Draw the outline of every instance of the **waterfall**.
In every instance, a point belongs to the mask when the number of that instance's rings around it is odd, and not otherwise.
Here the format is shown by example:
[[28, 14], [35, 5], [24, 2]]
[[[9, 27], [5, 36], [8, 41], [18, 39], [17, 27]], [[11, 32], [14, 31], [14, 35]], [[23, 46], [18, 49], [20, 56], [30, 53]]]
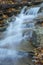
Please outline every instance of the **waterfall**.
[[[15, 20], [13, 20], [14, 21], [9, 23], [9, 25], [6, 31], [5, 31], [6, 32], [6, 37], [4, 39], [0, 40], [0, 47], [5, 47], [6, 48], [7, 47], [7, 48], [13, 48], [20, 45], [20, 44], [22, 44], [22, 40], [24, 44], [24, 41], [27, 41], [28, 38], [28, 42], [32, 36], [33, 29], [36, 27], [34, 26], [34, 22], [31, 22], [34, 19], [34, 16], [30, 16], [31, 15], [25, 14], [26, 12], [25, 10], [27, 8], [27, 6], [24, 7], [21, 11], [20, 14], [18, 15], [19, 16], [13, 17]], [[28, 12], [29, 13], [29, 11]], [[23, 40], [25, 40], [23, 41]]]
[[[29, 65], [29, 61], [26, 60], [31, 60], [28, 58], [29, 53], [26, 52], [23, 52], [23, 51], [20, 52], [20, 51], [15, 51], [18, 50], [18, 48], [25, 45], [25, 48], [28, 48], [26, 47], [26, 44], [28, 47], [29, 41], [31, 39], [33, 31], [35, 29], [35, 24], [33, 20], [36, 17], [25, 13], [28, 12], [29, 13], [29, 10], [27, 11], [26, 9], [28, 8], [26, 6], [21, 10], [20, 14], [18, 14], [18, 16], [12, 16], [11, 18], [12, 18], [12, 21], [9, 24], [8, 28], [6, 29], [7, 30], [1, 33], [0, 34], [2, 36], [2, 38], [0, 37], [1, 38], [0, 40], [0, 65], [21, 65], [23, 63], [23, 65], [27, 65], [26, 63], [28, 62]], [[19, 50], [22, 50], [22, 49], [19, 49]], [[26, 61], [23, 63], [23, 61]], [[19, 62], [20, 64], [18, 64]], [[24, 60], [22, 61], [22, 60]], [[25, 10], [26, 10], [26, 11]], [[13, 18], [12, 18], [13, 17]], [[7, 21], [8, 22], [8, 21]], [[27, 44], [28, 43], [28, 44]], [[21, 61], [22, 61], [22, 62]]]

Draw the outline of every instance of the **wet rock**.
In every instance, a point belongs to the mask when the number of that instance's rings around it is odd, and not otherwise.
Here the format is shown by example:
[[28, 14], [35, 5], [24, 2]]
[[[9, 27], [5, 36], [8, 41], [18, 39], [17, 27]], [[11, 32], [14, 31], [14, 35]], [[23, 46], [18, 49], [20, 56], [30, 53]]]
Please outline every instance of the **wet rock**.
[[39, 36], [38, 37], [35, 31], [33, 31], [32, 38], [32, 44], [34, 47], [38, 47], [40, 45]]

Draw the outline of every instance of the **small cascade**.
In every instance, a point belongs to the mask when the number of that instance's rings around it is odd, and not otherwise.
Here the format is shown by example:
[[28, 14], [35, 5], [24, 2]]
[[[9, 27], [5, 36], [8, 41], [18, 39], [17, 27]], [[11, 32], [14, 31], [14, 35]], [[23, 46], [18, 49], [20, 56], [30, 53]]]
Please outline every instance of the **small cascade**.
[[[34, 16], [31, 16], [27, 14], [26, 16], [25, 11], [25, 10], [27, 7], [26, 5], [21, 11], [19, 15], [15, 17], [12, 18], [16, 19], [12, 21], [14, 22], [10, 22], [8, 27], [6, 31], [5, 30], [6, 34], [6, 37], [4, 39], [0, 40], [0, 47], [4, 47], [7, 48], [5, 47], [9, 48], [13, 48], [20, 45], [21, 44], [23, 43], [21, 42], [25, 43], [27, 42], [23, 42], [29, 40], [28, 41], [31, 39], [33, 30], [35, 28], [34, 23], [35, 22], [30, 22], [33, 20]], [[28, 12], [29, 14], [29, 11]], [[31, 18], [32, 18], [32, 19], [31, 20]], [[23, 41], [23, 40], [24, 40], [25, 41]], [[6, 41], [7, 41], [7, 42], [6, 43]]]

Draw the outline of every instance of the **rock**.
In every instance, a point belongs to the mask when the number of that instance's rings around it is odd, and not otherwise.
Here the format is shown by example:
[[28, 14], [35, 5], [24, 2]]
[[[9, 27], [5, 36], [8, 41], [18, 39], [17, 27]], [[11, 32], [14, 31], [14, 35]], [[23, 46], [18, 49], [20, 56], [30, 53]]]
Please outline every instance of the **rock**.
[[33, 32], [32, 40], [32, 44], [37, 47], [38, 46], [43, 45], [43, 27], [38, 26], [36, 29], [37, 30]]

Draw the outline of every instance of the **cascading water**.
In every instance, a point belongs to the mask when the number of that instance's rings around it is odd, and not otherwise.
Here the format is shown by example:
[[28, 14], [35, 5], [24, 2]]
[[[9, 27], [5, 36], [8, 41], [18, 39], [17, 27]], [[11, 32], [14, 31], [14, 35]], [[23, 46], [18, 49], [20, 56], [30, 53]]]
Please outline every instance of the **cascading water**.
[[35, 7], [28, 9], [25, 13], [25, 14], [30, 15], [37, 15], [38, 11], [39, 11], [40, 7]]
[[[27, 65], [25, 62], [25, 64], [24, 63], [22, 64], [20, 60], [22, 60], [25, 61], [24, 59], [27, 59], [26, 60], [27, 63], [28, 58], [27, 60], [28, 54], [29, 53], [21, 52], [14, 51], [16, 47], [18, 49], [22, 43], [22, 45], [26, 45], [25, 44], [27, 45], [27, 41], [29, 45], [29, 41], [32, 36], [33, 29], [35, 28], [34, 23], [33, 21], [32, 23], [32, 21], [34, 17], [35, 16], [32, 16], [25, 14], [25, 8], [27, 7], [24, 7], [21, 12], [18, 16], [12, 18], [12, 22], [10, 22], [8, 28], [6, 29], [7, 30], [1, 33], [0, 34], [3, 38], [0, 37], [0, 59], [1, 57], [0, 61], [0, 65], [23, 65]], [[24, 58], [23, 60], [22, 58], [23, 58]], [[13, 18], [14, 18], [14, 19], [13, 20]], [[3, 35], [4, 35], [4, 36], [3, 37]], [[11, 50], [12, 49], [14, 50]], [[19, 53], [19, 54], [18, 55], [18, 53]], [[21, 54], [20, 55], [20, 53], [21, 53]], [[25, 56], [26, 57], [24, 57], [24, 56]], [[30, 60], [30, 59], [29, 58], [29, 60]], [[18, 64], [19, 63], [21, 64]]]
[[[24, 41], [30, 40], [31, 37], [32, 37], [32, 32], [34, 31], [32, 30], [34, 28], [34, 23], [33, 22], [31, 22], [33, 20], [34, 16], [32, 17], [31, 16], [27, 15], [24, 12], [25, 11], [26, 7], [23, 8], [20, 14], [19, 14], [19, 16], [15, 17], [15, 20], [9, 24], [9, 25], [6, 31], [5, 31], [6, 35], [4, 39], [0, 40], [0, 47], [5, 47], [5, 48], [7, 47], [7, 48], [14, 48], [14, 47], [18, 46], [23, 43], [22, 42], [25, 44], [26, 42], [24, 42]], [[25, 40], [23, 41], [23, 40]], [[28, 13], [29, 13], [29, 12]], [[32, 19], [31, 19], [32, 18]]]
[[[25, 52], [21, 51], [17, 51], [5, 49], [0, 49], [0, 65], [24, 65], [22, 64], [26, 65], [27, 65], [27, 62], [29, 65], [28, 59], [29, 61], [28, 55], [29, 57], [29, 54]], [[21, 62], [22, 60], [22, 63]], [[24, 62], [23, 63], [23, 61], [24, 61]]]

